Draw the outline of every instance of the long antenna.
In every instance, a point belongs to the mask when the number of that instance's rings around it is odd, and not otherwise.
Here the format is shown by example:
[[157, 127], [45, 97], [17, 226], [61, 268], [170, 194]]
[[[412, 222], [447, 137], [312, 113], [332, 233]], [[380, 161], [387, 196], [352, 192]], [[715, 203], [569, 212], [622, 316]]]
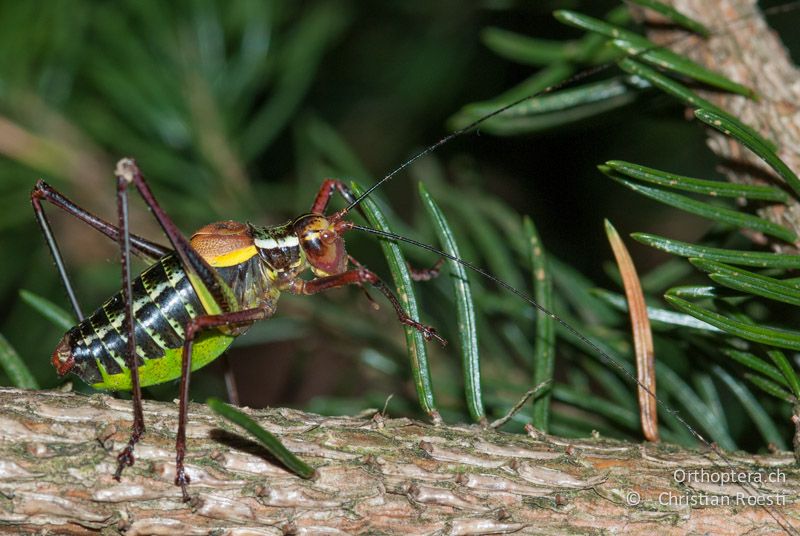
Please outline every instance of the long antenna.
[[[615, 63], [611, 62], [585, 70], [570, 77], [565, 80], [513, 101], [480, 118], [440, 139], [414, 155], [372, 185], [341, 212], [342, 216], [358, 205], [378, 188], [415, 162], [453, 140], [476, 129], [480, 125], [510, 109], [539, 96], [547, 94], [610, 68]], [[800, 0], [796, 0], [785, 4], [761, 10], [764, 15], [771, 15], [789, 12], [800, 8]], [[666, 43], [641, 50], [626, 57], [635, 58], [655, 50], [666, 48], [689, 38], [691, 36], [682, 36]], [[730, 32], [733, 26], [750, 19], [752, 15], [745, 15], [734, 20], [723, 29], [713, 32], [713, 35], [722, 35]]]
[[[350, 223], [348, 228], [376, 235], [386, 239], [404, 242], [434, 253], [457, 263], [479, 274], [512, 293], [551, 318], [598, 354], [606, 364], [610, 365], [622, 373], [636, 384], [655, 400], [659, 407], [671, 415], [680, 423], [702, 444], [717, 455], [731, 471], [737, 472], [736, 467], [725, 455], [717, 444], [710, 442], [706, 439], [675, 410], [668, 405], [629, 371], [625, 367], [578, 330], [551, 311], [543, 306], [525, 292], [496, 277], [483, 269], [467, 261], [443, 251], [431, 245], [406, 237], [385, 231]], [[790, 534], [799, 534], [783, 514], [770, 508], [766, 505], [762, 505], [767, 513], [771, 516], [780, 527]], [[751, 496], [757, 496], [760, 489], [749, 482], [736, 481], [738, 485]]]
[[[594, 350], [605, 362], [621, 372], [656, 400], [658, 406], [671, 415], [679, 422], [699, 441], [718, 456], [731, 471], [735, 471], [736, 467], [717, 445], [708, 441], [675, 410], [671, 408], [649, 388], [641, 382], [619, 362], [614, 359], [588, 338], [571, 325], [543, 306], [525, 292], [518, 289], [471, 263], [442, 251], [435, 247], [416, 240], [391, 233], [350, 223], [349, 228], [376, 235], [387, 239], [405, 242], [434, 253], [464, 266], [483, 276], [512, 293], [551, 318], [586, 345]], [[474, 130], [483, 123], [522, 103], [539, 96], [544, 95], [609, 68], [611, 63], [585, 70], [561, 82], [502, 106], [496, 110], [451, 133], [417, 153], [372, 185], [338, 214], [340, 218], [357, 206], [377, 189], [413, 163], [436, 150], [454, 139]], [[788, 534], [799, 534], [786, 517], [780, 512], [766, 505], [762, 505], [766, 513]], [[790, 12], [800, 7], [800, 0], [794, 1], [762, 10], [765, 15]], [[652, 50], [663, 48], [683, 41], [687, 37], [680, 37], [660, 46], [655, 46], [638, 52], [629, 56], [634, 58]], [[761, 490], [749, 482], [737, 481], [738, 486], [752, 496], [757, 494]], [[720, 31], [715, 31], [713, 35], [720, 35], [730, 31], [734, 25], [752, 18], [748, 14], [735, 20]]]
[[695, 438], [713, 450], [715, 450], [711, 443], [707, 440], [676, 412], [660, 400], [648, 387], [643, 384], [629, 371], [588, 338], [571, 325], [551, 311], [543, 306], [532, 297], [525, 292], [500, 279], [481, 268], [465, 260], [445, 252], [431, 245], [406, 237], [389, 232], [355, 224], [351, 224], [350, 228], [356, 230], [365, 232], [389, 239], [407, 243], [434, 253], [464, 266], [493, 282], [517, 296], [557, 322], [568, 331], [599, 354], [606, 363], [613, 366], [634, 381], [656, 400], [663, 409], [672, 415], [682, 424], [686, 427]]

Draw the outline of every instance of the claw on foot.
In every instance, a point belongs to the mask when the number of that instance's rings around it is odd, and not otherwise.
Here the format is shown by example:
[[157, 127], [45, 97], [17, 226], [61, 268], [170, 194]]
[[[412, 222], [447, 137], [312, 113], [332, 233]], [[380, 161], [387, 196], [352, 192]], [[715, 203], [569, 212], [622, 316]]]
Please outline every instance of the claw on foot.
[[122, 472], [125, 468], [133, 465], [135, 461], [135, 458], [133, 454], [133, 445], [129, 444], [117, 457], [117, 468], [114, 475], [114, 480], [120, 481]]
[[135, 424], [129, 440], [126, 446], [117, 457], [117, 468], [114, 475], [115, 480], [120, 481], [122, 472], [124, 468], [134, 465], [135, 460], [134, 453], [134, 448], [144, 432], [144, 426]]
[[187, 475], [184, 468], [181, 464], [176, 467], [176, 471], [175, 484], [176, 485], [181, 487], [182, 497], [183, 502], [190, 502], [190, 497], [187, 490], [187, 486], [192, 481], [188, 474]]
[[426, 340], [430, 341], [431, 339], [435, 339], [439, 342], [442, 347], [447, 347], [447, 340], [440, 336], [437, 331], [433, 328], [428, 326], [423, 326], [423, 336]]
[[435, 338], [443, 347], [447, 347], [447, 340], [440, 336], [435, 328], [428, 326], [422, 324], [410, 319], [406, 319], [402, 322], [414, 328], [420, 332], [426, 341], [430, 341]]

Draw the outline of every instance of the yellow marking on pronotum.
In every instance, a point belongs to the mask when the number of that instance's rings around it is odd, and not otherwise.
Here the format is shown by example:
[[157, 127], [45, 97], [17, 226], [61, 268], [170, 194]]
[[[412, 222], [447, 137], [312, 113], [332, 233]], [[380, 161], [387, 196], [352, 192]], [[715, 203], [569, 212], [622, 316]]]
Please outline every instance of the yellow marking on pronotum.
[[[163, 357], [147, 360], [138, 369], [142, 388], [163, 383], [180, 378], [181, 369], [182, 347], [165, 350]], [[198, 370], [217, 358], [227, 349], [235, 337], [217, 332], [210, 332], [199, 336], [193, 344], [192, 359], [192, 371]], [[131, 382], [130, 369], [126, 368], [123, 372], [116, 374], [109, 374], [100, 363], [98, 367], [104, 381], [92, 384], [93, 388], [115, 391], [131, 391]]]
[[246, 261], [256, 255], [258, 252], [255, 246], [252, 245], [242, 248], [208, 259], [209, 264], [213, 267], [227, 267], [236, 265]]

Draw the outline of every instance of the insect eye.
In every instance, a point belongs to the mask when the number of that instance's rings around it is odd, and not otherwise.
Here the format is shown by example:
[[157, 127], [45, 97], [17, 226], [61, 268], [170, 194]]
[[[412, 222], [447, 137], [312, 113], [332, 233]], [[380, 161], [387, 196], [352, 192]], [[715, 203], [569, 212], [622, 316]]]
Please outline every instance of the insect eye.
[[326, 243], [330, 243], [334, 242], [336, 238], [336, 234], [330, 230], [326, 230], [322, 232], [320, 236], [322, 241]]

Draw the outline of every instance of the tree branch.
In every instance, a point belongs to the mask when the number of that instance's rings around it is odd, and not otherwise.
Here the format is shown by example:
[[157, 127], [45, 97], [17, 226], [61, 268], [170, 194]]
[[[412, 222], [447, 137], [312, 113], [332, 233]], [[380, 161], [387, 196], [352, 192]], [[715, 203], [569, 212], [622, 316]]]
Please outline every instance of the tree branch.
[[[215, 529], [227, 534], [335, 533], [448, 534], [518, 533], [523, 534], [622, 532], [633, 534], [684, 534], [688, 532], [721, 534], [764, 533], [780, 529], [771, 515], [789, 516], [791, 522], [800, 527], [800, 510], [794, 503], [800, 492], [800, 475], [789, 452], [771, 456], [731, 455], [737, 470], [746, 472], [760, 466], [765, 480], [769, 474], [785, 475], [781, 482], [761, 484], [761, 498], [785, 501], [786, 506], [747, 506], [746, 492], [738, 486], [704, 481], [679, 483], [674, 471], [702, 470], [718, 477], [731, 468], [714, 468], [716, 456], [664, 445], [635, 444], [599, 439], [571, 441], [538, 434], [506, 434], [471, 426], [437, 427], [405, 419], [385, 419], [373, 413], [365, 417], [324, 417], [286, 409], [247, 411], [320, 472], [313, 482], [299, 479], [273, 464], [262, 449], [237, 435], [203, 405], [190, 406], [188, 466], [192, 503], [182, 504], [180, 490], [173, 485], [177, 404], [145, 401], [147, 431], [136, 451], [138, 458], [119, 483], [112, 479], [117, 452], [126, 440], [131, 420], [130, 403], [107, 396], [0, 389], [0, 519], [5, 531], [80, 534], [91, 531], [133, 534], [207, 534]], [[697, 499], [727, 501], [727, 505], [689, 508], [691, 493]], [[642, 499], [638, 505], [628, 505], [637, 495]]]

